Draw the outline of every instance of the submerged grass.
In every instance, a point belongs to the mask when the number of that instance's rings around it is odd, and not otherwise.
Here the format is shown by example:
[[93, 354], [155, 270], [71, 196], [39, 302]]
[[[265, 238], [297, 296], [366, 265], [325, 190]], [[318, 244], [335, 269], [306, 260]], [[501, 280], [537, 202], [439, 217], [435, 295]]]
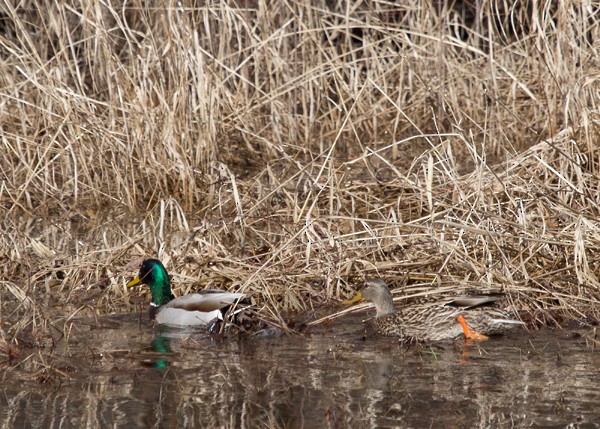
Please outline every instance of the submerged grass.
[[[599, 167], [598, 54], [600, 3], [480, 1], [475, 9], [462, 2], [409, 3], [316, 1], [310, 2], [172, 2], [158, 8], [141, 1], [100, 4], [2, 0], [0, 19], [0, 134], [3, 153], [0, 163], [2, 315], [0, 354], [11, 355], [10, 344], [43, 344], [39, 332], [61, 331], [73, 317], [132, 311], [136, 297], [124, 287], [144, 257], [161, 257], [173, 276], [177, 294], [205, 287], [251, 292], [262, 316], [284, 326], [292, 314], [309, 321], [321, 304], [349, 297], [365, 276], [380, 276], [409, 293], [460, 293], [468, 290], [503, 291], [533, 326], [598, 316], [600, 236], [598, 232]], [[64, 312], [64, 319], [56, 318], [55, 308]]]

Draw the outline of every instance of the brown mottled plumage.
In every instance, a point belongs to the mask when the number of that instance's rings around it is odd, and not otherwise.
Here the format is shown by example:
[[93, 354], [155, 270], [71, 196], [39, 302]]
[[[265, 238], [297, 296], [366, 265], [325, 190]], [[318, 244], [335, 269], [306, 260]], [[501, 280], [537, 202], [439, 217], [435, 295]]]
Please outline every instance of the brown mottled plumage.
[[[385, 281], [378, 279], [372, 279], [366, 281], [364, 286], [358, 294], [364, 300], [373, 302], [377, 312], [373, 325], [373, 330], [378, 334], [388, 336], [396, 336], [406, 340], [419, 341], [437, 341], [451, 339], [463, 334], [467, 335], [467, 330], [471, 328], [483, 338], [487, 335], [499, 334], [510, 328], [525, 324], [520, 321], [510, 319], [508, 313], [499, 309], [483, 305], [490, 304], [500, 299], [500, 296], [484, 296], [462, 297], [443, 303], [425, 300], [414, 305], [405, 307], [399, 312], [394, 311], [392, 295]], [[462, 315], [468, 324], [466, 331], [457, 320]]]

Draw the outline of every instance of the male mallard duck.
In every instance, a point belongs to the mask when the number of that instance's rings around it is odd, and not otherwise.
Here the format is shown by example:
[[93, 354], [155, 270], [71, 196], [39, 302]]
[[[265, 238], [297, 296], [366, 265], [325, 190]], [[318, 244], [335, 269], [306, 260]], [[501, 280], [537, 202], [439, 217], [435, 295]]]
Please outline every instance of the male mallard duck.
[[[392, 295], [385, 281], [378, 279], [371, 279], [366, 281], [364, 286], [352, 301], [354, 302], [362, 300], [371, 301], [376, 309], [376, 316], [373, 325], [375, 333], [387, 336], [397, 336], [404, 339], [422, 341], [437, 341], [455, 338], [462, 333], [469, 339], [485, 340], [488, 335], [500, 334], [508, 329], [526, 324], [520, 321], [510, 319], [508, 312], [488, 306], [501, 298], [500, 296], [477, 296], [456, 298], [448, 302], [443, 303], [424, 300], [411, 306], [406, 306], [399, 312], [394, 311]], [[469, 324], [465, 321], [465, 317], [469, 320]]]
[[205, 325], [217, 318], [222, 319], [223, 315], [221, 310], [246, 295], [242, 293], [233, 293], [225, 291], [209, 289], [175, 298], [172, 293], [168, 274], [162, 263], [155, 259], [145, 259], [142, 264], [138, 276], [126, 285], [130, 287], [140, 284], [146, 284], [150, 287], [152, 298], [150, 305], [150, 317], [160, 324], [183, 326], [194, 326]]

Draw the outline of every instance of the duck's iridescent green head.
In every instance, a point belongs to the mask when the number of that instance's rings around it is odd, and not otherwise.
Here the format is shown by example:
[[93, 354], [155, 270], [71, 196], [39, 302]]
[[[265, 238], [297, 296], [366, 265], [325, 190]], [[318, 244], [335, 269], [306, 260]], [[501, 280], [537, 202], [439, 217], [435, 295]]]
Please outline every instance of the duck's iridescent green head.
[[166, 304], [174, 298], [171, 290], [169, 276], [163, 264], [158, 259], [145, 259], [142, 264], [138, 276], [126, 285], [130, 287], [140, 284], [146, 284], [150, 287], [152, 298], [152, 305], [156, 307]]

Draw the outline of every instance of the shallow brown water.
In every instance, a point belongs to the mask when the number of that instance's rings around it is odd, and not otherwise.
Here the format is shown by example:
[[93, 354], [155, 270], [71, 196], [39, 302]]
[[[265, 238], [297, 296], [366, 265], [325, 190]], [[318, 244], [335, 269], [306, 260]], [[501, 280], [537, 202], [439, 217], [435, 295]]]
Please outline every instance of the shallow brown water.
[[77, 324], [78, 333], [56, 347], [57, 358], [36, 382], [25, 376], [26, 363], [4, 372], [0, 398], [0, 428], [156, 427], [315, 428], [328, 427], [479, 428], [514, 427], [552, 428], [578, 427], [583, 428], [599, 427], [600, 354], [572, 331], [520, 331], [476, 345], [459, 341], [438, 346], [404, 346], [391, 339], [363, 339], [359, 318], [351, 318], [320, 328], [309, 335], [268, 337], [232, 336], [222, 339], [210, 338], [204, 332], [158, 330], [138, 324], [137, 317], [115, 318], [102, 328], [85, 331], [85, 323]]

